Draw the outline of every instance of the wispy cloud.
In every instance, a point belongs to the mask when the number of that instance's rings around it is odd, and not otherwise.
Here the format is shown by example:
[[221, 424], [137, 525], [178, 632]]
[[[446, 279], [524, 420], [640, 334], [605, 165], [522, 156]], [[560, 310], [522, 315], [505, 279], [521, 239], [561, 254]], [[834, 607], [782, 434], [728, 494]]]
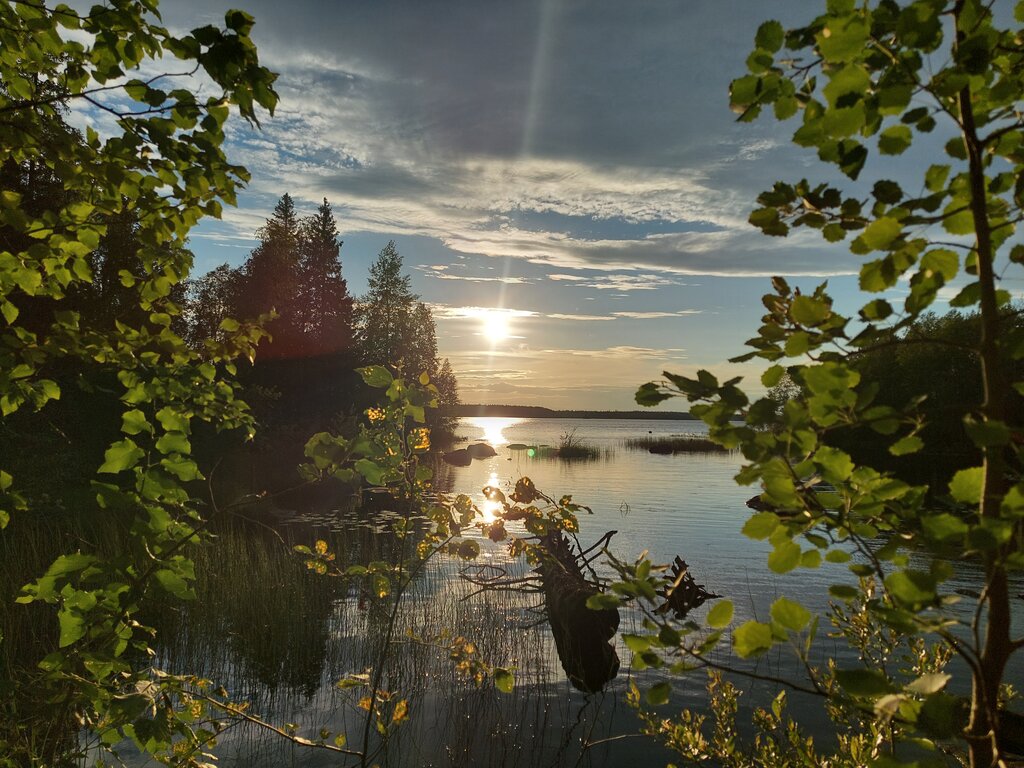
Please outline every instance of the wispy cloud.
[[631, 319], [655, 319], [673, 317], [683, 317], [701, 314], [702, 310], [680, 310], [675, 312], [667, 311], [627, 311], [613, 312], [613, 316]]

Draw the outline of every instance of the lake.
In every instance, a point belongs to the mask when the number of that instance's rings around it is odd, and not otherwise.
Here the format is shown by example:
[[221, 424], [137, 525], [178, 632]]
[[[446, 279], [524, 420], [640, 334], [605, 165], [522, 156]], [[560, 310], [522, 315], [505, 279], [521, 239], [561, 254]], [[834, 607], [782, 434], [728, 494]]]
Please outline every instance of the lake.
[[[673, 756], [637, 733], [637, 719], [622, 697], [631, 679], [644, 689], [665, 678], [655, 671], [632, 672], [629, 651], [619, 642], [620, 672], [602, 693], [586, 694], [571, 687], [561, 667], [536, 594], [517, 592], [479, 593], [458, 575], [462, 564], [448, 558], [435, 560], [413, 581], [398, 617], [398, 640], [389, 655], [384, 687], [396, 693], [384, 710], [405, 699], [409, 718], [377, 742], [381, 765], [410, 766], [665, 765]], [[323, 502], [278, 513], [274, 535], [253, 526], [228, 527], [198, 563], [200, 600], [168, 619], [172, 628], [162, 652], [169, 666], [199, 672], [220, 682], [270, 722], [299, 724], [299, 735], [314, 739], [321, 730], [346, 733], [351, 747], [361, 744], [363, 715], [357, 692], [338, 690], [337, 680], [373, 667], [387, 621], [387, 604], [355, 585], [308, 573], [277, 537], [292, 545], [327, 538], [341, 565], [392, 558], [398, 550], [386, 514], [372, 518]], [[465, 467], [437, 466], [438, 490], [468, 494], [482, 504], [484, 485], [509, 486], [525, 475], [550, 497], [568, 494], [594, 511], [581, 517], [580, 541], [586, 546], [615, 530], [609, 549], [622, 559], [633, 559], [645, 550], [658, 563], [684, 558], [698, 583], [735, 602], [735, 622], [767, 618], [769, 605], [786, 594], [823, 613], [827, 608], [827, 584], [848, 575], [844, 566], [830, 565], [780, 576], [766, 570], [767, 543], [746, 539], [739, 531], [750, 513], [744, 502], [757, 492], [732, 481], [742, 458], [736, 453], [657, 455], [625, 446], [629, 438], [706, 432], [700, 421], [465, 418], [457, 429], [464, 443], [485, 439], [498, 454]], [[340, 756], [285, 744], [277, 736], [251, 726], [229, 729], [216, 750], [221, 765], [345, 765]], [[458, 635], [474, 642], [472, 658], [515, 669], [517, 684], [512, 694], [500, 694], [489, 683], [477, 688], [450, 657]], [[706, 674], [698, 671], [674, 683], [671, 701], [657, 711], [666, 714], [704, 705]], [[598, 450], [595, 459], [565, 460], [508, 446], [556, 446], [567, 434]], [[761, 674], [799, 678], [799, 664], [780, 648], [746, 667]], [[480, 561], [518, 576], [529, 574], [523, 563], [510, 561], [504, 546], [478, 537], [482, 550]], [[742, 720], [777, 692], [771, 684], [739, 680]], [[821, 704], [790, 696], [791, 706], [816, 729], [822, 718]], [[853, 661], [822, 632], [815, 660]], [[964, 568], [950, 588], [970, 589], [978, 578]], [[624, 608], [620, 633], [636, 627], [638, 616]], [[735, 663], [724, 646], [714, 658]], [[599, 558], [594, 564], [600, 574], [611, 573]], [[713, 601], [692, 614], [700, 620]]]

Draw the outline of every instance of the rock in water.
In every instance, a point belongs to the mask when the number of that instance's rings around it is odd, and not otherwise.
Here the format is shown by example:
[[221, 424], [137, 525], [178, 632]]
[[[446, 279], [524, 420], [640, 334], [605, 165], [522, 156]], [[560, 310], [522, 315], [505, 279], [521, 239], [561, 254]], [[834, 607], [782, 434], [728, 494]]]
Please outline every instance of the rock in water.
[[469, 466], [472, 462], [473, 457], [467, 449], [460, 449], [443, 454], [443, 460], [447, 463], [454, 466]]
[[473, 459], [478, 459], [488, 458], [498, 455], [493, 447], [486, 443], [480, 443], [474, 443], [470, 445], [465, 449]]

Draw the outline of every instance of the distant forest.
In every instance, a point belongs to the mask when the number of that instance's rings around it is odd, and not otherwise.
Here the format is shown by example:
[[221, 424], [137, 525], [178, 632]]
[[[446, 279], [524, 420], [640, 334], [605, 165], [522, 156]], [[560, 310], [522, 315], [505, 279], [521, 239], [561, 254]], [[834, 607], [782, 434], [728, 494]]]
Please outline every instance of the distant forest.
[[647, 420], [697, 420], [687, 412], [665, 411], [661, 412], [641, 411], [556, 410], [537, 406], [461, 404], [446, 409], [449, 415], [457, 417], [487, 417], [532, 418], [624, 419]]

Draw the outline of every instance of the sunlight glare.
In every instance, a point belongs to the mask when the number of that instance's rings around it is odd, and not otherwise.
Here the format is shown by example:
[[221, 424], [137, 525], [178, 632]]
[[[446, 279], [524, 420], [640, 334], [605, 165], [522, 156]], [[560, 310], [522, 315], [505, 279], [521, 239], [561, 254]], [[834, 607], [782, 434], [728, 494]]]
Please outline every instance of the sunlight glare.
[[492, 345], [505, 340], [509, 337], [510, 333], [509, 326], [509, 317], [508, 313], [499, 311], [489, 311], [482, 315], [483, 327], [483, 334]]

